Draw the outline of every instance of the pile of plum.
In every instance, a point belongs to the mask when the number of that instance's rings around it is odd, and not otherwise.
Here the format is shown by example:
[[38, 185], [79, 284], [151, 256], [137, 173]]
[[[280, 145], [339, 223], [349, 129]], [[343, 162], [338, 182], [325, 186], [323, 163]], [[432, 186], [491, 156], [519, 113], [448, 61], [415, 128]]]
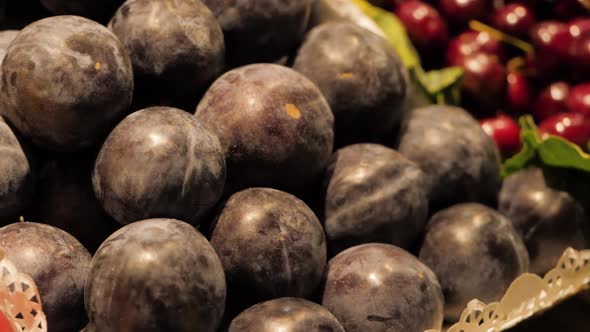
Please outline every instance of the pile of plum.
[[[588, 234], [585, 209], [569, 194], [549, 187], [541, 169], [530, 167], [500, 180], [500, 152], [474, 115], [473, 100], [501, 101], [487, 69], [479, 74], [480, 60], [504, 74], [499, 44], [468, 31], [450, 44], [451, 60], [462, 64], [477, 63], [465, 79], [465, 92], [478, 83], [465, 108], [445, 105], [414, 106], [415, 85], [390, 41], [349, 21], [328, 19], [317, 13], [320, 0], [126, 0], [28, 0], [9, 2], [3, 16], [0, 47], [0, 248], [19, 270], [32, 276], [39, 289], [50, 332], [251, 331], [262, 332], [309, 331], [390, 331], [423, 332], [457, 320], [466, 304], [474, 297], [487, 302], [499, 300], [513, 279], [524, 272], [547, 273], [567, 247], [587, 248]], [[398, 13], [422, 22], [417, 11], [432, 21], [408, 29], [418, 48], [443, 47], [448, 33], [434, 7], [410, 1], [399, 4]], [[558, 101], [564, 83], [555, 83], [539, 96], [545, 117], [568, 107], [586, 110], [583, 85]], [[541, 23], [539, 45], [553, 51], [565, 23]], [[468, 10], [448, 9], [455, 5], [482, 1], [440, 1], [462, 28], [466, 18], [481, 18]], [[535, 21], [528, 11], [524, 23], [497, 26], [521, 32]], [[511, 4], [495, 16], [511, 17]], [[528, 80], [513, 73], [526, 88]]]
[[[533, 0], [511, 1], [471, 0], [434, 0], [425, 2], [418, 0], [393, 0], [379, 3], [393, 9], [405, 26], [411, 39], [421, 54], [426, 65], [431, 67], [452, 66], [462, 67], [465, 75], [461, 83], [464, 106], [480, 119], [487, 133], [493, 136], [501, 151], [508, 156], [518, 151], [520, 144], [519, 127], [512, 117], [524, 114], [533, 114], [538, 123], [541, 133], [560, 136], [585, 148], [590, 138], [590, 84], [587, 79], [590, 74], [590, 26], [589, 9], [584, 7], [585, 1], [573, 0]], [[492, 29], [473, 24], [473, 20], [490, 25]]]

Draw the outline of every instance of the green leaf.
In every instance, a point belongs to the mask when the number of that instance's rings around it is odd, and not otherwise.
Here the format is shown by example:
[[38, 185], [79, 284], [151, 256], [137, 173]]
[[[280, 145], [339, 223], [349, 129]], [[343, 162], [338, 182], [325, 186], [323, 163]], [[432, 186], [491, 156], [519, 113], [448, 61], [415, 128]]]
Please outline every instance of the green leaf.
[[590, 173], [590, 155], [586, 153], [578, 146], [560, 137], [554, 136], [549, 136], [543, 139], [540, 135], [532, 117], [530, 116], [524, 116], [519, 119], [521, 130], [521, 135], [522, 147], [521, 151], [504, 162], [502, 170], [502, 176], [505, 177], [532, 164], [539, 164], [539, 166], [546, 166], [564, 169], [573, 169]]
[[407, 68], [410, 69], [420, 66], [419, 55], [411, 42], [403, 24], [394, 14], [388, 11], [372, 5], [365, 0], [351, 0], [351, 2], [358, 6], [362, 10], [364, 14], [371, 18], [381, 29], [384, 33], [386, 37], [399, 54], [402, 61]]

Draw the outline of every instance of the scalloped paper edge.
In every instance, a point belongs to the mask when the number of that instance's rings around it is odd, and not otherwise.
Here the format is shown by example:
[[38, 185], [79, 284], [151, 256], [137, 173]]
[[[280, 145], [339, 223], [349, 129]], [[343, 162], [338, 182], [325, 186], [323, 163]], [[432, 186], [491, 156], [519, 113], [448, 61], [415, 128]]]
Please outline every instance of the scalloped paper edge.
[[[588, 288], [590, 281], [590, 250], [578, 251], [569, 247], [563, 254], [555, 267], [542, 278], [536, 274], [528, 273], [523, 274], [513, 281], [500, 301], [486, 304], [476, 299], [472, 300], [467, 306], [458, 322], [450, 327], [446, 332], [498, 332], [506, 330], [535, 315], [543, 312], [566, 299]], [[441, 332], [438, 330], [428, 330], [427, 332]]]
[[40, 295], [33, 279], [29, 276], [23, 273], [19, 272], [14, 264], [4, 257], [3, 253], [0, 249], [0, 309], [6, 316], [16, 327], [15, 331], [30, 332], [47, 332], [47, 325], [46, 316], [42, 309], [42, 304]]

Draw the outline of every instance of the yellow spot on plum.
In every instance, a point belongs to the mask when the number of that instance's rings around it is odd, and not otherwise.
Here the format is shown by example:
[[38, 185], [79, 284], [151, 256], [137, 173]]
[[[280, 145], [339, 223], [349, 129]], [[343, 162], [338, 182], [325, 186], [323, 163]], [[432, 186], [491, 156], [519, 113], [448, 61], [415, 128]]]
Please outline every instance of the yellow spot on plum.
[[340, 74], [340, 77], [344, 79], [349, 79], [353, 77], [354, 75], [353, 73], [349, 72], [345, 72]]
[[288, 114], [294, 119], [298, 119], [301, 117], [301, 113], [299, 109], [293, 104], [286, 104], [285, 109]]
[[418, 275], [418, 277], [420, 280], [424, 279], [424, 273], [423, 272], [419, 272]]
[[95, 66], [95, 70], [97, 70], [97, 71], [101, 69], [101, 64], [100, 62], [96, 62]]

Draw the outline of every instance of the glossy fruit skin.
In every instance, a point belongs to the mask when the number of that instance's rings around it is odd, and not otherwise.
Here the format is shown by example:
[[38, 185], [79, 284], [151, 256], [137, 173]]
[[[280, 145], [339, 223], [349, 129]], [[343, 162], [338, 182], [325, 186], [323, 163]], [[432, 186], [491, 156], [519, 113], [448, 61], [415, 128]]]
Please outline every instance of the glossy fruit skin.
[[480, 122], [483, 129], [487, 134], [493, 138], [501, 153], [508, 155], [514, 154], [519, 150], [521, 145], [520, 140], [520, 127], [513, 118], [501, 114], [494, 118], [482, 119]]
[[457, 203], [466, 201], [494, 203], [500, 186], [499, 169], [500, 158], [494, 142], [483, 130], [477, 120], [463, 109], [450, 106], [433, 105], [415, 109], [409, 114], [406, 125], [402, 131], [397, 146], [400, 153], [420, 166], [426, 175], [430, 210], [432, 212]]
[[27, 149], [21, 139], [17, 136], [12, 128], [11, 128], [0, 115], [0, 220], [0, 225], [5, 225], [15, 222], [24, 208], [28, 206], [32, 199], [35, 187], [35, 172], [31, 157], [31, 151]]
[[466, 102], [474, 112], [483, 112], [494, 111], [500, 106], [504, 96], [506, 95], [507, 84], [506, 77], [507, 73], [505, 68], [495, 56], [483, 53], [477, 53], [465, 57], [460, 65], [464, 71], [464, 76], [461, 85], [461, 90]]
[[255, 63], [271, 62], [287, 55], [299, 45], [305, 33], [311, 12], [312, 0], [253, 0], [233, 1], [203, 0], [202, 2], [209, 7], [216, 17], [223, 31], [226, 43], [228, 64], [232, 67]]
[[242, 310], [257, 303], [279, 297], [296, 297], [309, 298], [319, 285], [327, 259], [325, 235], [318, 219], [307, 205], [293, 195], [270, 188], [252, 188], [233, 194], [224, 206], [215, 223], [210, 242], [220, 257], [227, 278], [230, 310]]
[[334, 117], [326, 100], [316, 85], [302, 75], [291, 69], [282, 66], [270, 64], [254, 64], [234, 69], [221, 76], [209, 89], [199, 104], [195, 114], [196, 118], [211, 129], [220, 140], [226, 155], [228, 172], [227, 191], [231, 193], [250, 187], [270, 187], [290, 191], [299, 189], [312, 182], [323, 170], [327, 164], [332, 153], [334, 137]]
[[124, 47], [114, 35], [103, 26], [93, 21], [75, 16], [56, 16], [37, 21], [23, 29], [12, 43], [2, 64], [2, 89], [1, 94], [7, 105], [1, 112], [25, 137], [30, 139], [37, 145], [47, 150], [72, 151], [91, 146], [99, 142], [127, 113], [131, 102], [133, 87], [133, 79], [131, 62]]
[[578, 113], [559, 113], [544, 120], [539, 124], [539, 129], [542, 134], [549, 134], [562, 137], [584, 148], [590, 139], [590, 118], [584, 114]]
[[162, 331], [197, 331], [211, 332], [216, 331], [224, 312], [226, 292], [226, 286], [224, 274], [219, 258], [205, 237], [190, 225], [181, 221], [172, 219], [150, 219], [128, 225], [111, 235], [101, 246], [93, 258], [88, 278], [85, 285], [85, 305], [91, 323], [101, 332]]
[[325, 180], [327, 184], [324, 213], [325, 217], [325, 229], [331, 251], [336, 253], [355, 245], [375, 242], [392, 244], [408, 249], [416, 242], [425, 225], [428, 213], [428, 193], [425, 189], [426, 178], [418, 165], [410, 161], [394, 150], [378, 144], [357, 144], [348, 146], [336, 151], [328, 168]]
[[446, 63], [450, 66], [460, 66], [463, 62], [465, 57], [478, 53], [483, 53], [495, 56], [501, 60], [505, 58], [503, 46], [500, 42], [493, 38], [486, 32], [466, 31], [451, 40], [448, 46], [446, 56]]
[[529, 113], [531, 107], [533, 96], [533, 88], [527, 77], [523, 73], [512, 71], [507, 74], [507, 100], [508, 106], [512, 112], [519, 114]]
[[422, 50], [435, 50], [443, 46], [447, 43], [449, 35], [448, 28], [445, 21], [434, 7], [424, 2], [415, 0], [405, 1], [396, 8], [395, 13], [404, 25], [414, 45]]
[[167, 105], [175, 106], [187, 104], [194, 104], [199, 95], [221, 74], [224, 68], [225, 48], [222, 30], [214, 15], [201, 1], [187, 0], [163, 2], [155, 0], [141, 1], [129, 0], [122, 5], [110, 21], [108, 27], [121, 41], [129, 52], [132, 62], [135, 76], [136, 90], [135, 95], [147, 102], [153, 102], [160, 106]]
[[554, 21], [543, 21], [534, 25], [531, 29], [529, 34], [532, 42], [535, 48], [535, 57], [534, 62], [540, 75], [549, 76], [555, 75], [554, 71], [558, 71], [559, 69], [563, 68], [567, 61], [569, 54], [568, 54], [572, 38], [565, 23]]
[[586, 116], [590, 116], [590, 83], [582, 83], [584, 84], [579, 84], [572, 87], [566, 101], [567, 108], [571, 112], [584, 114]]
[[344, 332], [345, 330], [335, 317], [329, 311], [317, 304], [300, 298], [280, 298], [257, 304], [244, 311], [233, 320], [229, 328], [229, 332], [274, 332], [278, 331], [291, 332], [304, 332], [315, 331]]
[[430, 329], [441, 329], [443, 320], [443, 297], [439, 283], [433, 272], [415, 257], [400, 248], [386, 244], [365, 244], [347, 249], [335, 257], [329, 262], [323, 294], [322, 305], [336, 316], [347, 332], [373, 331], [382, 332], [395, 330], [413, 332], [420, 332]]
[[57, 228], [47, 225], [29, 222], [19, 222], [0, 228], [0, 244], [9, 260], [16, 266], [19, 271], [28, 275], [34, 280], [42, 300], [43, 309], [52, 332], [67, 332], [76, 331], [83, 327], [86, 322], [86, 316], [84, 310], [84, 283], [88, 274], [91, 258], [89, 252], [71, 235]]
[[95, 196], [92, 185], [92, 170], [96, 156], [96, 152], [86, 152], [66, 155], [54, 155], [40, 163], [37, 179], [35, 199], [29, 212], [33, 220], [41, 220], [45, 223], [64, 230], [80, 241], [82, 245], [88, 249], [91, 254], [95, 252], [103, 241], [121, 226], [105, 212]]
[[559, 113], [567, 112], [568, 108], [566, 102], [570, 93], [570, 88], [567, 82], [559, 81], [561, 82], [555, 82], [544, 88], [537, 96], [532, 110], [537, 120], [541, 121]]
[[223, 192], [225, 177], [225, 162], [222, 148], [216, 136], [189, 113], [171, 107], [152, 107], [134, 113], [125, 118], [111, 133], [103, 145], [95, 162], [92, 179], [95, 194], [105, 210], [116, 220], [123, 225], [139, 220], [158, 217], [175, 218], [198, 225], [202, 216], [217, 203]]
[[520, 171], [510, 176], [504, 182], [499, 197], [499, 210], [511, 220], [518, 232], [522, 235], [530, 256], [530, 271], [539, 275], [543, 275], [553, 268], [565, 250], [569, 247], [580, 250], [588, 247], [589, 234], [586, 222], [586, 216], [581, 205], [577, 202], [566, 192], [554, 190], [547, 186], [542, 170], [538, 168], [532, 167]]
[[508, 34], [523, 38], [527, 38], [530, 28], [535, 24], [536, 20], [534, 12], [532, 9], [521, 3], [510, 3], [496, 11], [492, 18], [492, 25], [498, 29]]
[[292, 68], [304, 75], [317, 85], [325, 97], [331, 108], [335, 118], [336, 146], [342, 146], [354, 143], [372, 141], [386, 135], [399, 126], [402, 115], [402, 108], [408, 91], [407, 72], [399, 56], [387, 40], [365, 29], [350, 23], [335, 22], [323, 24], [311, 30], [298, 52]]
[[454, 25], [465, 25], [470, 20], [478, 20], [486, 16], [492, 8], [491, 1], [487, 0], [438, 0], [438, 5], [443, 15], [449, 19]]
[[433, 270], [440, 282], [445, 298], [445, 319], [449, 321], [457, 321], [468, 303], [475, 297], [486, 303], [500, 300], [511, 282], [519, 275], [529, 270], [529, 258], [524, 243], [510, 221], [497, 211], [477, 203], [465, 203], [437, 212], [428, 223], [424, 242], [419, 255], [420, 259]]

